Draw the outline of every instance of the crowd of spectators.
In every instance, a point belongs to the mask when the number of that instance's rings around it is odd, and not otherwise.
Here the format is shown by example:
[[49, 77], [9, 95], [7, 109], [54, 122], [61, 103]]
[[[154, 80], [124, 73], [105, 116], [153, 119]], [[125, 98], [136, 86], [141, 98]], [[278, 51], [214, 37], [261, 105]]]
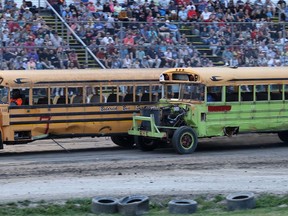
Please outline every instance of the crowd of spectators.
[[1, 19], [1, 46], [0, 50], [1, 66], [1, 70], [18, 70], [25, 69], [29, 70], [38, 69], [72, 68], [80, 68], [78, 60], [74, 50], [70, 48], [68, 44], [59, 36], [57, 32], [52, 30], [51, 26], [48, 25], [43, 18], [23, 1], [21, 5], [17, 5], [13, 0], [4, 0], [3, 5], [0, 5]]
[[[214, 66], [216, 61], [222, 62], [226, 65], [235, 66], [281, 66], [288, 65], [288, 6], [284, 0], [279, 0], [277, 4], [272, 3], [271, 0], [256, 0], [252, 2], [248, 0], [151, 0], [120, 0], [116, 1], [110, 0], [75, 0], [71, 3], [63, 0], [51, 0], [50, 3], [63, 19], [68, 23], [70, 27], [89, 48], [106, 68], [147, 68], [170, 67], [195, 67]], [[74, 49], [59, 35], [36, 13], [32, 13], [24, 1], [20, 6], [16, 5], [13, 0], [4, 0], [4, 5], [0, 7], [2, 14], [1, 18], [2, 62], [1, 69], [81, 68]], [[272, 22], [272, 17], [279, 16], [280, 22]], [[68, 35], [72, 34], [68, 31]]]
[[[61, 4], [58, 9], [63, 18], [101, 61], [108, 68], [133, 68], [203, 66], [214, 66], [213, 61], [223, 61], [226, 65], [251, 66], [273, 66], [288, 65], [288, 46], [287, 33], [288, 9], [285, 0], [279, 0], [277, 4], [273, 4], [270, 0], [258, 0], [254, 2], [239, 0], [235, 1], [219, 0], [171, 0], [143, 1], [139, 0], [133, 1], [114, 1], [110, 0], [104, 1], [97, 0], [95, 1], [76, 1], [72, 4]], [[187, 34], [201, 38], [200, 45], [188, 40]], [[277, 14], [282, 22], [272, 23], [272, 19]], [[260, 48], [265, 45], [265, 49]]]

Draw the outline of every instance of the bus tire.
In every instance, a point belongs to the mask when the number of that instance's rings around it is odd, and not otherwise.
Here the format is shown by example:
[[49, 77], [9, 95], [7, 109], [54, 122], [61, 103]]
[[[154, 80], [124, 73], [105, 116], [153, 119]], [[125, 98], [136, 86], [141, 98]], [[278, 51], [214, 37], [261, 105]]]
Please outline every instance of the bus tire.
[[132, 136], [127, 135], [127, 136], [122, 135], [124, 136], [118, 135], [120, 136], [111, 136], [111, 139], [113, 143], [119, 146], [126, 148], [133, 148], [133, 147], [135, 143], [135, 142]]
[[226, 197], [227, 205], [227, 209], [230, 211], [238, 210], [251, 209], [255, 207], [256, 203], [254, 196], [255, 195], [251, 192], [239, 192], [237, 193], [230, 194]]
[[149, 197], [141, 195], [132, 195], [123, 198], [119, 200], [118, 205], [118, 210], [121, 215], [128, 216], [135, 216], [142, 215], [148, 212], [149, 210]]
[[143, 151], [152, 151], [158, 147], [158, 143], [157, 145], [156, 140], [154, 140], [141, 136], [135, 136], [135, 141], [137, 148], [138, 148]]
[[185, 199], [181, 200], [172, 200], [168, 203], [168, 207], [169, 213], [174, 214], [191, 214], [196, 212], [197, 208], [197, 202], [193, 200], [190, 200]]
[[117, 213], [118, 211], [118, 199], [107, 197], [94, 197], [93, 199], [92, 197], [92, 202], [91, 211], [96, 214], [100, 214], [104, 213], [109, 214]]
[[285, 143], [288, 143], [288, 132], [286, 131], [281, 131], [283, 132], [278, 132], [278, 136], [281, 141]]
[[191, 128], [187, 126], [180, 126], [174, 133], [172, 139], [172, 144], [177, 153], [182, 154], [189, 154], [194, 152], [197, 146], [198, 142], [198, 138], [196, 132]]

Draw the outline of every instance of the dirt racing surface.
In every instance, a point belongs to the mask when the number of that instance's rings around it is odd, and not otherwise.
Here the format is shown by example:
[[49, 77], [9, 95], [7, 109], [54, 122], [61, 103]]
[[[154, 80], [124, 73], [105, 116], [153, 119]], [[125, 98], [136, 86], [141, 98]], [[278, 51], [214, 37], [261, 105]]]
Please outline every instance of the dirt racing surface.
[[110, 139], [104, 138], [89, 138], [58, 140], [56, 141], [69, 151], [64, 150], [51, 140], [34, 142], [26, 145], [6, 146], [4, 150], [0, 150], [0, 202], [5, 202], [25, 200], [56, 200], [100, 196], [110, 196], [119, 197], [128, 195], [139, 194], [154, 196], [174, 195], [178, 197], [200, 194], [227, 194], [240, 191], [250, 191], [258, 194], [263, 193], [286, 194], [288, 190], [288, 146], [282, 143], [275, 134], [250, 134], [229, 138], [217, 138], [201, 140], [195, 153], [188, 155], [177, 155], [172, 148], [154, 150], [150, 152], [143, 152], [137, 149], [123, 149], [112, 143]]

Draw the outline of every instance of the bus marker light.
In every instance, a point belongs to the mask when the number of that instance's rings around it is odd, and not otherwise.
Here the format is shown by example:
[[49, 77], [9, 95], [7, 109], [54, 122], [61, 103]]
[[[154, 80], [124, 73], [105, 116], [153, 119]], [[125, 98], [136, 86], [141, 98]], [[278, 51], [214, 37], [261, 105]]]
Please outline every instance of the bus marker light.
[[231, 106], [208, 106], [208, 112], [221, 112], [230, 111], [231, 110]]

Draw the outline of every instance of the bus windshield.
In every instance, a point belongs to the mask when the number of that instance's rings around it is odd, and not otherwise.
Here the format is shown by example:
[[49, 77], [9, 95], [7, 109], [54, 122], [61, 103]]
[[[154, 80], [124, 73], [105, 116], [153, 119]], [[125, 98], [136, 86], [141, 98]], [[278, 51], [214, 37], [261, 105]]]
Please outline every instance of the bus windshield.
[[195, 84], [182, 84], [180, 87], [180, 99], [186, 99], [193, 100], [204, 101], [204, 94], [205, 86], [203, 84], [195, 83], [197, 84], [193, 83]]

